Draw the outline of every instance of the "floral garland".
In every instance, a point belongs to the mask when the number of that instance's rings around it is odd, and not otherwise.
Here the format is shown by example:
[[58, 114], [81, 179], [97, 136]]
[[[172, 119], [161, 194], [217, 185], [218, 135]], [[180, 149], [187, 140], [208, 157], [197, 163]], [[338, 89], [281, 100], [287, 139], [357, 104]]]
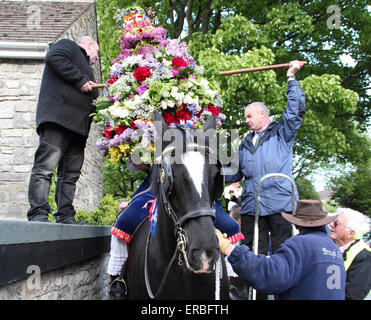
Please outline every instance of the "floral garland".
[[153, 115], [155, 110], [161, 113], [165, 121], [171, 128], [183, 125], [193, 128], [202, 128], [206, 120], [211, 116], [217, 116], [217, 125], [221, 127], [221, 121], [225, 119], [225, 115], [221, 113], [221, 106], [222, 100], [218, 92], [218, 86], [215, 80], [209, 81], [203, 77], [203, 68], [198, 66], [191, 55], [187, 51], [186, 43], [175, 40], [166, 40], [166, 31], [162, 26], [154, 27], [151, 17], [155, 14], [151, 8], [147, 14], [139, 7], [133, 7], [128, 9], [118, 11], [116, 17], [117, 21], [122, 21], [123, 34], [120, 38], [121, 54], [113, 60], [107, 83], [102, 96], [95, 101], [97, 111], [93, 115], [94, 122], [103, 127], [102, 137], [97, 143], [98, 148], [110, 156], [110, 162], [118, 162], [124, 157], [129, 157], [136, 148], [147, 149], [151, 151], [148, 156], [143, 158], [142, 162], [151, 163], [150, 155], [153, 150], [154, 132]]

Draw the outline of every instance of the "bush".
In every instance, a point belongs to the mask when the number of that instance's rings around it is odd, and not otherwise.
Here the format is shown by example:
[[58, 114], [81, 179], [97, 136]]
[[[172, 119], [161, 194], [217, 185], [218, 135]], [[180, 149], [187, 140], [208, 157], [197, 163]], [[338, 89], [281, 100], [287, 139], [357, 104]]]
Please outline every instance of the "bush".
[[77, 210], [75, 217], [76, 221], [86, 221], [90, 225], [112, 225], [115, 221], [117, 214], [117, 207], [120, 201], [114, 199], [113, 195], [107, 194], [101, 199], [99, 208], [93, 210], [93, 211], [89, 212], [81, 210]]

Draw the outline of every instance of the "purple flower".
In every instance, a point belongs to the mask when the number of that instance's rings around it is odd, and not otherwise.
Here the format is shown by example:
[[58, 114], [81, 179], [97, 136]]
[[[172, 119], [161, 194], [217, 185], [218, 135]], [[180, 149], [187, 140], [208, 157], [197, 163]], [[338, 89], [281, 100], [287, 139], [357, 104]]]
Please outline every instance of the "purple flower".
[[106, 150], [108, 149], [109, 141], [110, 140], [100, 139], [96, 142], [96, 146], [98, 147], [98, 150], [103, 151], [101, 150]]
[[191, 104], [193, 105], [188, 105], [187, 107], [188, 111], [189, 111], [191, 112], [193, 116], [197, 114], [196, 108], [195, 105]]
[[140, 97], [146, 90], [148, 90], [147, 86], [145, 85], [147, 84], [143, 84], [138, 88], [136, 90], [138, 93]]
[[130, 49], [135, 48], [137, 44], [141, 41], [143, 41], [151, 43], [158, 43], [162, 42], [165, 38], [166, 36], [167, 30], [160, 26], [161, 27], [157, 27], [153, 28], [153, 32], [147, 32], [145, 31], [141, 33], [134, 36], [126, 35], [120, 37], [121, 41], [120, 45], [121, 49], [121, 53], [122, 52], [126, 49]]
[[145, 121], [141, 120], [135, 120], [134, 123], [136, 127], [136, 128], [141, 129], [143, 129], [146, 125]]
[[122, 137], [124, 143], [125, 142], [130, 142], [131, 140], [131, 135], [132, 135], [134, 131], [132, 128], [128, 128], [119, 136]]
[[111, 64], [113, 64], [119, 61], [125, 60], [128, 57], [132, 55], [132, 54], [129, 49], [123, 49], [122, 48], [121, 53], [116, 59], [111, 62]]
[[221, 120], [225, 120], [226, 118], [226, 117], [223, 113], [219, 113], [218, 118]]
[[141, 46], [138, 50], [138, 54], [142, 54], [144, 56], [147, 54], [151, 54], [156, 51], [155, 50], [155, 49], [153, 45], [148, 45], [150, 46]]
[[156, 58], [151, 55], [148, 54], [144, 56], [142, 61], [140, 61], [138, 65], [141, 67], [147, 67], [151, 69], [151, 70], [155, 70], [159, 68], [161, 65], [161, 64]]
[[121, 73], [122, 67], [123, 66], [119, 63], [114, 63], [109, 73], [108, 73], [111, 77], [113, 76], [117, 78], [119, 78], [121, 76], [122, 72]]

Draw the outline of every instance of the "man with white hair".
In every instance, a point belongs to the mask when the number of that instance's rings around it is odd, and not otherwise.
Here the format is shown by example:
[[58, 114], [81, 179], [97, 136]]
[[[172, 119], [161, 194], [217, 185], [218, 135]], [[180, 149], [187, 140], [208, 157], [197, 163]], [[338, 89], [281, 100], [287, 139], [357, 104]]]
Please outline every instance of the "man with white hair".
[[370, 218], [357, 211], [347, 208], [339, 208], [337, 211], [338, 215], [337, 219], [330, 224], [331, 230], [330, 236], [339, 247], [343, 255], [346, 272], [346, 299], [353, 300], [359, 300], [364, 299], [368, 296], [369, 300], [371, 289], [371, 249], [362, 239], [363, 235], [369, 231], [370, 227]]

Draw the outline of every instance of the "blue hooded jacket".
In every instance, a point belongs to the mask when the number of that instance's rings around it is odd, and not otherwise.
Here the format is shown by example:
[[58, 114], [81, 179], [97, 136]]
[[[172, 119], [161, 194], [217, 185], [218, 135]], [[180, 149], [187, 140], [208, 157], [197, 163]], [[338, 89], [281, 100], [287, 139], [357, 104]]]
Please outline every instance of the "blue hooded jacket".
[[268, 257], [262, 254], [256, 255], [245, 245], [236, 246], [228, 258], [234, 270], [248, 285], [253, 287], [259, 291], [271, 294], [277, 294], [276, 299], [289, 300], [345, 300], [345, 283], [346, 275], [343, 258], [339, 249], [327, 235], [324, 227], [318, 227], [314, 228], [305, 228], [297, 235], [285, 241], [272, 256]]
[[[305, 112], [305, 95], [299, 87], [300, 83], [295, 80], [287, 82], [287, 107], [280, 121], [274, 121], [269, 124], [255, 148], [252, 142], [254, 133], [249, 133], [242, 141], [239, 148], [239, 171], [233, 175], [226, 175], [225, 180], [227, 183], [239, 181], [244, 178], [242, 197], [242, 205], [241, 214], [255, 215], [256, 205], [257, 187], [260, 180], [263, 176], [269, 173], [282, 173], [287, 175], [294, 181], [292, 174], [293, 143], [297, 132], [302, 122], [302, 116]], [[292, 211], [292, 188], [289, 180], [282, 178], [269, 178], [263, 182], [261, 189], [260, 214], [262, 216], [278, 213]], [[295, 186], [295, 191], [296, 201], [298, 198], [297, 191]]]

